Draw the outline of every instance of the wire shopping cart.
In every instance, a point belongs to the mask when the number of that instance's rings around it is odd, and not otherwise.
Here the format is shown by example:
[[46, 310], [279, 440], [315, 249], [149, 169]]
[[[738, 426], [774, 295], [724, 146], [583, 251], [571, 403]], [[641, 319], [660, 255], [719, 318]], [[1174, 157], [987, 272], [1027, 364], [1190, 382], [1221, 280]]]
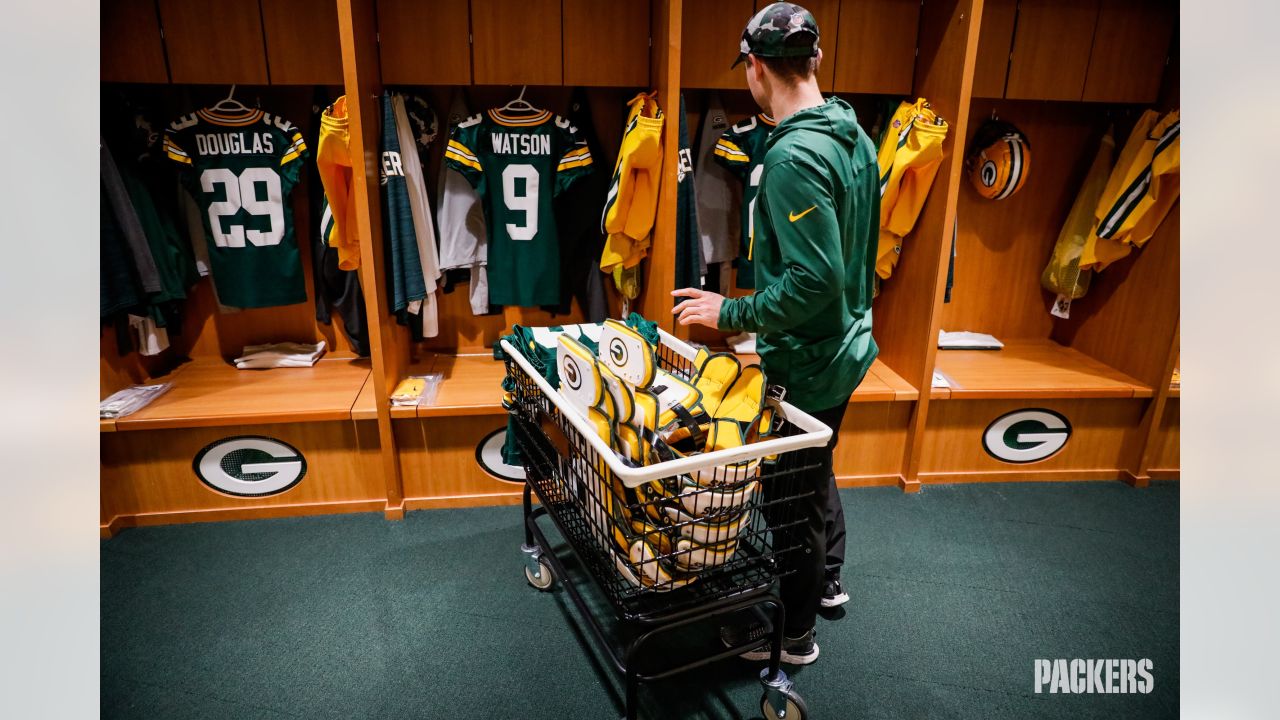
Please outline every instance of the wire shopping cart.
[[[814, 492], [811, 473], [832, 433], [825, 425], [786, 402], [772, 398], [773, 432], [765, 441], [634, 468], [623, 461], [579, 412], [574, 410], [519, 349], [503, 339], [512, 428], [528, 476], [524, 492], [526, 579], [535, 589], [550, 590], [557, 577], [599, 644], [626, 681], [626, 719], [635, 720], [638, 683], [665, 678], [772, 643], [768, 667], [761, 672], [762, 710], [766, 718], [805, 718], [804, 702], [779, 665], [785, 612], [773, 588], [774, 580], [785, 573], [787, 554], [798, 552], [799, 501]], [[745, 611], [760, 619], [765, 633], [654, 669], [636, 667], [646, 648], [675, 632]], [[607, 600], [619, 624], [634, 632], [610, 633], [552, 548], [537, 520], [548, 516], [585, 572]], [[662, 330], [656, 354], [659, 368], [688, 380], [693, 375], [696, 349]], [[532, 494], [541, 502], [535, 509]]]

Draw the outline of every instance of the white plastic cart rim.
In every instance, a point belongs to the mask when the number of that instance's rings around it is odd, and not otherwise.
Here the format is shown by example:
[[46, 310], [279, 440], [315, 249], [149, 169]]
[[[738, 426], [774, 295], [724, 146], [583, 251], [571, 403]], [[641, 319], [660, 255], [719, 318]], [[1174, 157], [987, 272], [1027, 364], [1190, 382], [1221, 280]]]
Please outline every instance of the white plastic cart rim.
[[[832, 431], [827, 426], [803, 411], [784, 401], [779, 404], [783, 417], [804, 432], [798, 435], [771, 439], [734, 448], [696, 455], [639, 467], [628, 467], [598, 435], [585, 418], [572, 409], [556, 389], [535, 369], [524, 355], [504, 339], [500, 342], [504, 353], [515, 361], [533, 380], [540, 390], [604, 460], [611, 471], [629, 489], [651, 481], [686, 474], [803, 449], [825, 446], [829, 442]], [[660, 341], [686, 359], [693, 360], [696, 356], [696, 349], [659, 328]]]

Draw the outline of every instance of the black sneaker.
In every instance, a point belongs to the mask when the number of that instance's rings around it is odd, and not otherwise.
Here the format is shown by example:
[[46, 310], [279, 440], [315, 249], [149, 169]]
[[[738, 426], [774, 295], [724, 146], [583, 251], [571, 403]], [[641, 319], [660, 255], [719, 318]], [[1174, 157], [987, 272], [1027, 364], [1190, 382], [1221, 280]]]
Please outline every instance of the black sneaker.
[[726, 625], [721, 627], [719, 633], [722, 642], [726, 648], [744, 645], [765, 638], [768, 634], [764, 623], [755, 622], [744, 625]]
[[[798, 638], [784, 637], [781, 658], [782, 663], [794, 665], [807, 665], [817, 661], [819, 654], [819, 648], [815, 641], [815, 631], [812, 629]], [[763, 645], [757, 649], [742, 653], [739, 657], [752, 661], [769, 661], [771, 646], [768, 642]]]
[[841, 583], [838, 577], [827, 579], [824, 584], [823, 594], [821, 600], [821, 606], [825, 608], [833, 608], [847, 603], [850, 599], [849, 595], [843, 591]]

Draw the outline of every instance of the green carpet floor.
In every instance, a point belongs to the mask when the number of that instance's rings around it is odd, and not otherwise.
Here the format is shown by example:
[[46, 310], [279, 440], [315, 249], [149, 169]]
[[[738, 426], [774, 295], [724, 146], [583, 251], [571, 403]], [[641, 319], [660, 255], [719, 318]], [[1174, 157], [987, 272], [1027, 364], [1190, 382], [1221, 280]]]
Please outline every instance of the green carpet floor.
[[[538, 593], [524, 584], [519, 507], [412, 512], [400, 523], [369, 514], [130, 529], [101, 544], [101, 711], [104, 718], [617, 718], [621, 713], [621, 682], [576, 626], [574, 609], [562, 592]], [[1175, 482], [1137, 491], [1119, 483], [932, 485], [916, 496], [887, 488], [842, 491], [850, 540], [844, 581], [853, 598], [842, 617], [819, 619], [820, 661], [793, 674], [813, 718], [1165, 718], [1179, 715], [1178, 488]], [[758, 667], [732, 659], [684, 678], [641, 687], [642, 718], [758, 718]], [[1151, 658], [1155, 689], [1147, 695], [1035, 695], [1032, 661], [1042, 658]]]

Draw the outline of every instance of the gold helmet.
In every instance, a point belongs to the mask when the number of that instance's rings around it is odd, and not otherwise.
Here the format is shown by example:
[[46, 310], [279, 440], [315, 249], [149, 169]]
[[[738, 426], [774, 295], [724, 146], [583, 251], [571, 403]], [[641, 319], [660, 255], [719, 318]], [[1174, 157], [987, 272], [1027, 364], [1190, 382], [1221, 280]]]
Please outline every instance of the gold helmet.
[[967, 160], [968, 171], [972, 183], [979, 194], [988, 199], [999, 200], [1008, 198], [1022, 188], [1028, 175], [1031, 157], [1030, 144], [1022, 132], [1010, 123], [992, 119], [984, 122], [975, 135], [971, 145], [973, 149]]

